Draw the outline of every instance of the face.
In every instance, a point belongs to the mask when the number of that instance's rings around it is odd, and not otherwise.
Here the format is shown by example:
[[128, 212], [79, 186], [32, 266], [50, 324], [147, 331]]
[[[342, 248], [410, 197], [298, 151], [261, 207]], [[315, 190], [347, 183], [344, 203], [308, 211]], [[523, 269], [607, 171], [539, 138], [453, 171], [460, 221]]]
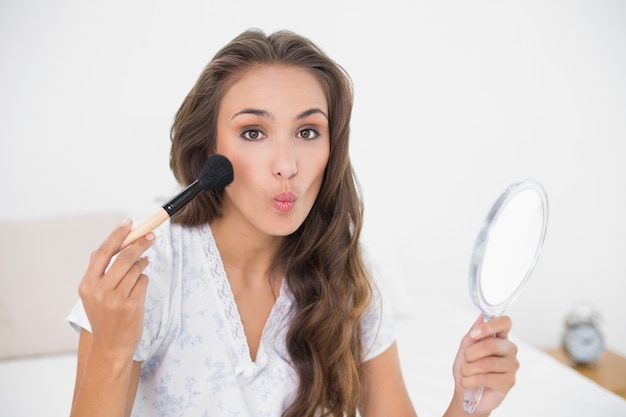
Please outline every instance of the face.
[[307, 71], [297, 67], [268, 65], [256, 67], [248, 71], [231, 86], [223, 98], [218, 116], [216, 152], [229, 157], [234, 169], [234, 182], [225, 189], [222, 219], [236, 226], [274, 236], [285, 236], [294, 232], [304, 221], [316, 199], [321, 185], [330, 150], [328, 107], [324, 91], [315, 77]]

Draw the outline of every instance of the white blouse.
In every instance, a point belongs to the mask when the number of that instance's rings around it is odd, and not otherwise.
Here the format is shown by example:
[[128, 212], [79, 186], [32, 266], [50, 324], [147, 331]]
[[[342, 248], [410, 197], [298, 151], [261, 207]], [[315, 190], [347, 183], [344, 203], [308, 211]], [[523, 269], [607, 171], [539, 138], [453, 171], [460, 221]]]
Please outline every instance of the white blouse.
[[[144, 332], [133, 359], [142, 362], [140, 381], [132, 413], [133, 417], [162, 416], [208, 417], [212, 416], [263, 417], [278, 417], [293, 400], [297, 390], [298, 379], [297, 374], [291, 365], [285, 342], [293, 299], [285, 280], [265, 325], [255, 361], [251, 359], [249, 348], [235, 301], [219, 252], [209, 227], [185, 227], [168, 221], [156, 230], [157, 239], [147, 253], [150, 263], [145, 272], [149, 279], [145, 305]], [[376, 290], [374, 300], [362, 321], [364, 345], [363, 362], [375, 357], [390, 347], [396, 337], [390, 308], [383, 309], [380, 295]], [[84, 308], [79, 300], [67, 319], [78, 332], [80, 328], [91, 330]]]

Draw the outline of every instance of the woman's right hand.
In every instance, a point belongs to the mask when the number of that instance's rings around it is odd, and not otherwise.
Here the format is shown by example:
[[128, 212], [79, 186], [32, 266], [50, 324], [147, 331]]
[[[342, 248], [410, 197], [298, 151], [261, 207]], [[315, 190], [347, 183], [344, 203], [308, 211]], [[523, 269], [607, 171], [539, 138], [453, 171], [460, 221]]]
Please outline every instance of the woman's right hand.
[[132, 222], [126, 218], [92, 254], [88, 268], [79, 286], [79, 293], [91, 326], [91, 349], [97, 349], [99, 353], [115, 361], [131, 359], [142, 336], [144, 313], [144, 303], [148, 279], [142, 272], [148, 264], [148, 259], [141, 255], [153, 244], [155, 237], [153, 233], [148, 234], [119, 253], [119, 249], [132, 227]]

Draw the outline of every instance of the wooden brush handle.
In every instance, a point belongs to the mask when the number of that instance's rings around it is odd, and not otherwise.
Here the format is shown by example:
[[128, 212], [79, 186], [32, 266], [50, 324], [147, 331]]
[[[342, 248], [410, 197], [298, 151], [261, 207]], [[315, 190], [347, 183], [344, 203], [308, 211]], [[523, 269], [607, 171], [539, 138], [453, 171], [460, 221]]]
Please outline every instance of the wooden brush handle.
[[161, 208], [150, 216], [145, 219], [134, 227], [126, 238], [121, 245], [119, 250], [121, 251], [140, 238], [146, 235], [152, 231], [161, 224], [167, 220], [169, 216], [165, 209]]

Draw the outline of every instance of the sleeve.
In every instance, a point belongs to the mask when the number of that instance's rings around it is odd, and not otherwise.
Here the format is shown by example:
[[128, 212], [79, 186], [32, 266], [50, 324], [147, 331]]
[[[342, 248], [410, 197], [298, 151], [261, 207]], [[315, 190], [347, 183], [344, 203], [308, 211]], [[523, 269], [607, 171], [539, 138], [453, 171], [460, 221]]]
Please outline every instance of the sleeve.
[[67, 320], [69, 324], [76, 333], [80, 333], [83, 328], [91, 333], [91, 327], [85, 311], [81, 300], [79, 299], [73, 307], [68, 315]]
[[386, 350], [395, 342], [397, 335], [392, 311], [384, 295], [377, 286], [373, 283], [372, 298], [371, 302], [362, 319], [363, 357], [363, 362], [367, 361], [374, 358], [382, 353]]
[[149, 281], [145, 301], [144, 329], [137, 349], [134, 355], [134, 361], [144, 361], [153, 355], [163, 344], [169, 332], [171, 325], [171, 313], [172, 301], [175, 297], [177, 280], [173, 275], [173, 264], [174, 260], [171, 223], [168, 221], [154, 231], [156, 238], [155, 242], [146, 253], [149, 260], [149, 264], [144, 271]]

